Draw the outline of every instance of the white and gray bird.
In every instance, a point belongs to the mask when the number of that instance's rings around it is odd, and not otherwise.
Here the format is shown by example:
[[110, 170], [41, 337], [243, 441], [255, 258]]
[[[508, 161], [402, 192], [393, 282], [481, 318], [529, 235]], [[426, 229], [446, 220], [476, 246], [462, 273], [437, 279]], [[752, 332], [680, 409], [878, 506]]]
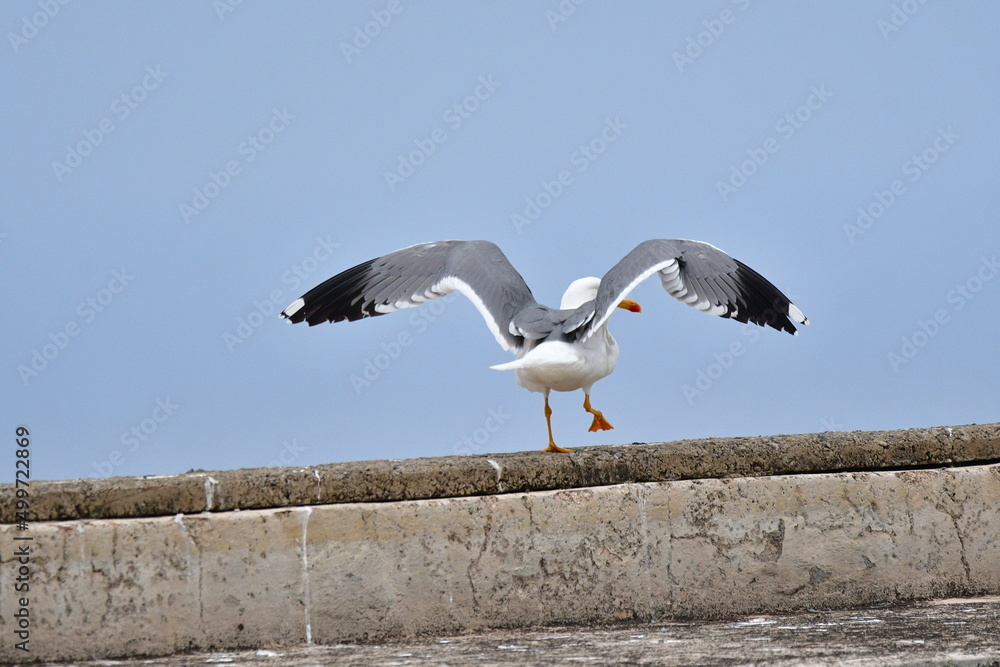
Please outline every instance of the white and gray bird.
[[543, 393], [549, 441], [545, 452], [571, 452], [553, 442], [549, 391], [585, 391], [584, 409], [594, 417], [589, 431], [613, 429], [601, 412], [590, 405], [592, 384], [614, 371], [620, 353], [606, 325], [617, 307], [640, 313], [640, 305], [626, 298], [638, 284], [656, 272], [669, 295], [703, 312], [796, 334], [794, 323], [808, 324], [807, 318], [783, 293], [754, 270], [715, 247], [700, 241], [654, 239], [640, 243], [600, 279], [592, 277], [574, 280], [564, 294], [558, 310], [537, 303], [525, 282], [496, 244], [486, 241], [446, 241], [417, 244], [365, 262], [324, 281], [288, 306], [280, 315], [294, 323], [305, 321], [310, 325], [376, 316], [415, 306], [458, 290], [474, 304], [502, 348], [517, 353], [517, 360], [491, 367], [498, 370], [514, 370], [517, 383], [530, 391]]

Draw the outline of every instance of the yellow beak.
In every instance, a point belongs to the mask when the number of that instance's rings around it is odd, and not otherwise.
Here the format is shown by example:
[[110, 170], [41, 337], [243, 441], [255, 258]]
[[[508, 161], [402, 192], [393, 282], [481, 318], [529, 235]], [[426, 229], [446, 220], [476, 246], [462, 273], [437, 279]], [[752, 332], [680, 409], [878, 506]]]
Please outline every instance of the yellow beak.
[[641, 306], [636, 302], [628, 299], [624, 299], [619, 303], [617, 307], [625, 309], [631, 312], [637, 313], [641, 312]]

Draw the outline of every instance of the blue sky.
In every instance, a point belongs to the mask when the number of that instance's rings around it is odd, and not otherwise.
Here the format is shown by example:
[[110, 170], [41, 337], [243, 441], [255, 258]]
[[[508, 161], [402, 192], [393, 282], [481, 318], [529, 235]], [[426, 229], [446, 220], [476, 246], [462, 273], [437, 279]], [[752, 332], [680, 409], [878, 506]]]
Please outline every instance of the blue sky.
[[[0, 182], [0, 268], [3, 284], [3, 421], [12, 445], [17, 424], [31, 428], [33, 479], [55, 479], [540, 449], [547, 443], [541, 398], [487, 367], [507, 360], [472, 305], [460, 296], [370, 320], [309, 328], [280, 321], [276, 313], [313, 285], [359, 262], [417, 242], [456, 238], [492, 240], [502, 247], [541, 302], [554, 306], [573, 278], [602, 274], [642, 239], [690, 238], [708, 241], [754, 267], [792, 297], [813, 322], [796, 337], [710, 317], [676, 303], [651, 279], [632, 293], [644, 312], [618, 314], [610, 323], [622, 351], [617, 372], [594, 386], [593, 402], [617, 428], [594, 434], [579, 393], [553, 395], [555, 441], [566, 446], [832, 430], [887, 429], [996, 421], [1000, 375], [995, 328], [1000, 297], [998, 212], [999, 6], [989, 2], [766, 3], [748, 0], [687, 3], [419, 3], [137, 2], [71, 3], [39, 0], [1, 4], [4, 174]], [[14, 479], [12, 456], [0, 479]]]

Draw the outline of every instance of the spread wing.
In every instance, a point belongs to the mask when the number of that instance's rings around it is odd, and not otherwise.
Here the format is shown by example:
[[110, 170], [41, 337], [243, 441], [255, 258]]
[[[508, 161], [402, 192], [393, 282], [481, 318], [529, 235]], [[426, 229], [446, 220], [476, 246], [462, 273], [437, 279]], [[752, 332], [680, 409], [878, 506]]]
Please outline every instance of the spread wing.
[[675, 239], [655, 239], [642, 242], [605, 274], [601, 281], [594, 307], [594, 314], [581, 334], [584, 339], [588, 337], [608, 320], [617, 306], [640, 282], [658, 272], [665, 290], [683, 303], [709, 314], [770, 327], [793, 334], [797, 332], [793, 322], [808, 325], [808, 319], [779, 289], [751, 268], [710, 244], [696, 241]]
[[325, 321], [336, 322], [378, 316], [403, 308], [413, 307], [456, 291], [469, 298], [479, 311], [499, 344], [506, 350], [520, 350], [525, 339], [511, 323], [519, 312], [537, 304], [523, 279], [495, 244], [485, 241], [461, 241], [451, 240], [414, 245], [365, 262], [336, 275], [309, 291], [286, 308], [280, 315], [294, 323], [305, 321], [311, 326]]

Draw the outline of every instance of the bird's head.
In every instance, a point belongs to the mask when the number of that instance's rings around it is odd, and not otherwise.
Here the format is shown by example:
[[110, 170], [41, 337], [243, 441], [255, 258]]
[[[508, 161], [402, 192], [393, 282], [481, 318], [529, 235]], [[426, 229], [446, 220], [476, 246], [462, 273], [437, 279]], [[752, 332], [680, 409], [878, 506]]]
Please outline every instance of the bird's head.
[[[592, 277], [585, 277], [577, 280], [570, 284], [562, 298], [560, 309], [567, 310], [575, 309], [587, 302], [596, 299], [601, 282], [600, 278]], [[637, 302], [624, 298], [617, 306], [632, 312], [641, 312], [641, 307]]]

